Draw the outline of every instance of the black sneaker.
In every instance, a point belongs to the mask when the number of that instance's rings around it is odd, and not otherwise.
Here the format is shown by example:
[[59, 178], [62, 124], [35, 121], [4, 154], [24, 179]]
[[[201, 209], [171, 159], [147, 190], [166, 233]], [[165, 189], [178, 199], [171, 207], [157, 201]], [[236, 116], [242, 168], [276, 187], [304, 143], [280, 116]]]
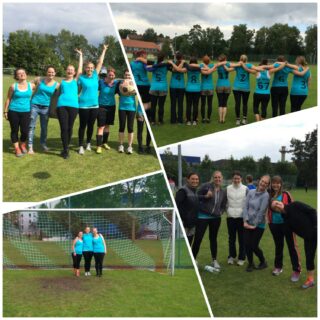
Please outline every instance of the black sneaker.
[[146, 146], [145, 151], [146, 153], [150, 154], [152, 152], [152, 148], [150, 146]]
[[138, 153], [141, 154], [143, 154], [144, 153], [144, 149], [141, 147], [138, 148]]
[[255, 267], [256, 268], [254, 264], [249, 264], [246, 269], [247, 272], [251, 272], [254, 271]]
[[260, 262], [258, 266], [255, 267], [255, 269], [260, 270], [267, 268], [268, 266], [266, 261], [262, 261], [264, 262]]

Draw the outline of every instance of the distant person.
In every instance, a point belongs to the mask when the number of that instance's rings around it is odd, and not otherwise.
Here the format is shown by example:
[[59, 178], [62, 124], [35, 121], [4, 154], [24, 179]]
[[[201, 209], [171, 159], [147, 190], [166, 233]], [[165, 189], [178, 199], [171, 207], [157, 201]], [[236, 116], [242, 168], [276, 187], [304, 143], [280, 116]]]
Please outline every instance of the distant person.
[[93, 253], [95, 261], [96, 276], [98, 277], [102, 277], [103, 263], [104, 257], [107, 252], [106, 244], [104, 238], [102, 234], [98, 232], [97, 228], [92, 228], [93, 234]]
[[196, 259], [201, 245], [202, 240], [205, 234], [207, 227], [209, 227], [209, 234], [210, 248], [212, 261], [212, 265], [218, 272], [220, 269], [220, 265], [217, 260], [217, 239], [218, 233], [221, 223], [221, 216], [226, 209], [227, 197], [226, 191], [222, 189], [223, 177], [221, 171], [215, 171], [210, 182], [205, 183], [198, 189], [199, 207], [198, 218], [195, 233], [194, 241], [192, 247], [192, 252], [195, 259]]
[[[267, 268], [267, 263], [264, 256], [263, 252], [259, 246], [259, 244], [265, 229], [265, 222], [266, 214], [269, 203], [269, 195], [267, 190], [269, 186], [270, 182], [270, 177], [267, 175], [261, 177], [257, 189], [253, 189], [248, 192], [245, 203], [243, 212], [244, 232], [244, 237], [246, 254], [248, 261], [248, 265], [246, 269], [247, 272], [251, 272], [255, 269], [262, 269]], [[258, 266], [255, 266], [253, 259], [253, 253], [257, 256], [260, 262]]]
[[83, 232], [80, 231], [77, 236], [74, 240], [72, 244], [72, 252], [73, 266], [74, 276], [75, 274], [78, 278], [80, 275], [80, 263], [82, 258], [83, 250], [83, 242], [82, 238], [83, 236]]
[[271, 206], [272, 210], [280, 212], [291, 231], [299, 236], [304, 239], [304, 246], [306, 259], [307, 277], [306, 281], [302, 286], [302, 288], [306, 289], [311, 287], [315, 285], [314, 273], [315, 267], [314, 262], [317, 245], [317, 211], [311, 207], [301, 202], [296, 201], [288, 204], [278, 201], [272, 201]]
[[246, 176], [246, 179], [247, 187], [249, 190], [256, 189], [256, 187], [253, 183], [253, 176], [249, 174], [249, 175]]
[[246, 200], [246, 196], [248, 192], [248, 188], [242, 184], [242, 174], [238, 171], [234, 171], [232, 177], [232, 184], [227, 187], [227, 224], [229, 240], [229, 247], [228, 264], [233, 265], [236, 261], [237, 254], [236, 245], [236, 239], [238, 235], [239, 248], [237, 265], [241, 266], [244, 265], [245, 259], [244, 231], [243, 222], [243, 208]]
[[[291, 281], [295, 282], [299, 280], [301, 269], [300, 261], [299, 257], [300, 255], [297, 249], [296, 236], [288, 227], [282, 215], [278, 212], [274, 211], [270, 208], [268, 212], [268, 217], [269, 227], [274, 241], [275, 247], [275, 251], [274, 268], [272, 272], [273, 275], [276, 276], [280, 275], [283, 271], [283, 259], [284, 239], [286, 240], [287, 246], [289, 253], [293, 272], [291, 276]], [[271, 188], [270, 193], [271, 201], [275, 200], [280, 201], [286, 205], [293, 201], [292, 197], [289, 192], [283, 190], [283, 182], [281, 176], [274, 176], [271, 180]]]
[[197, 194], [197, 189], [199, 185], [199, 177], [197, 173], [192, 172], [187, 175], [186, 184], [182, 187], [176, 192], [175, 199], [179, 212], [188, 240], [189, 244], [191, 245], [193, 241], [199, 208], [199, 202]]

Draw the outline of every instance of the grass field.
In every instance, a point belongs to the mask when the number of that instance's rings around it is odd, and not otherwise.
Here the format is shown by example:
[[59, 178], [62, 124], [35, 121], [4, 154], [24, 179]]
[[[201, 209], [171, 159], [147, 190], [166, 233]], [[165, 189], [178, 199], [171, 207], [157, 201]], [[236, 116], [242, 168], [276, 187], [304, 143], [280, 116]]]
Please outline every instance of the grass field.
[[[199, 104], [199, 112], [198, 119], [200, 120], [197, 126], [190, 126], [174, 124], [170, 124], [170, 98], [169, 93], [166, 99], [164, 117], [164, 124], [151, 126], [158, 147], [179, 142], [185, 140], [224, 130], [232, 128], [236, 126], [235, 122], [236, 120], [234, 104], [235, 105], [233, 93], [231, 93], [228, 100], [228, 109], [225, 123], [223, 124], [218, 123], [218, 102], [216, 94], [214, 92], [213, 106], [213, 110], [210, 124], [201, 124], [200, 103]], [[314, 65], [310, 66], [312, 75], [311, 84], [308, 96], [302, 107], [304, 109], [317, 106], [317, 66]], [[255, 86], [255, 77], [251, 75], [250, 78], [250, 85], [251, 91], [248, 103], [248, 122], [250, 123], [254, 122], [253, 105], [253, 94]], [[270, 118], [272, 110], [270, 100], [267, 111], [267, 118]], [[229, 76], [232, 86], [234, 82], [235, 72], [231, 72]], [[288, 96], [286, 107], [286, 113], [290, 112], [290, 100]], [[214, 84], [216, 84], [217, 78], [217, 72], [213, 73]], [[289, 79], [289, 88], [291, 87], [292, 77], [290, 74]], [[168, 72], [168, 84], [172, 73]], [[185, 100], [184, 101], [184, 118], [186, 109]]]
[[[153, 154], [140, 155], [136, 152], [131, 155], [117, 153], [118, 141], [118, 117], [116, 114], [115, 125], [111, 127], [111, 132], [109, 137], [111, 150], [99, 155], [95, 153], [95, 149], [91, 152], [86, 152], [84, 156], [78, 155], [77, 150], [78, 141], [77, 134], [79, 123], [77, 117], [74, 128], [70, 157], [67, 161], [60, 157], [60, 152], [62, 148], [59, 124], [57, 119], [50, 119], [48, 129], [48, 145], [51, 151], [47, 153], [41, 152], [39, 137], [40, 135], [40, 126], [38, 121], [35, 133], [35, 138], [34, 147], [36, 154], [32, 155], [27, 155], [22, 158], [16, 158], [13, 153], [13, 150], [10, 139], [10, 130], [9, 121], [3, 120], [3, 200], [11, 202], [19, 201], [26, 202], [35, 202], [86, 189], [124, 179], [155, 171], [160, 169], [159, 163], [153, 151]], [[13, 80], [11, 76], [4, 76], [3, 80], [4, 86], [4, 99], [5, 101], [8, 89]], [[136, 137], [133, 144], [134, 152], [138, 149]], [[95, 145], [95, 130], [94, 132], [92, 144]], [[145, 126], [144, 134], [147, 132]], [[33, 78], [29, 76], [29, 81]]]
[[[272, 236], [268, 227], [266, 229], [261, 241], [260, 246], [264, 252], [268, 265], [267, 269], [255, 271], [251, 273], [245, 272], [246, 264], [242, 267], [234, 265], [227, 265], [228, 247], [228, 237], [225, 217], [224, 215], [220, 228], [218, 238], [218, 260], [222, 268], [220, 274], [211, 273], [204, 271], [204, 266], [210, 263], [210, 253], [208, 237], [208, 232], [205, 236], [197, 259], [199, 263], [200, 274], [210, 303], [212, 311], [215, 317], [317, 317], [317, 287], [306, 290], [301, 289], [301, 285], [305, 281], [306, 277], [305, 261], [303, 243], [299, 237], [298, 241], [301, 256], [302, 272], [299, 283], [293, 283], [290, 281], [291, 269], [291, 265], [286, 245], [284, 251], [284, 271], [280, 276], [276, 277], [271, 274], [273, 268], [274, 252], [274, 246]], [[317, 207], [317, 196], [315, 190], [309, 190], [307, 194], [302, 190], [293, 190], [292, 194], [295, 200], [299, 200], [308, 204], [315, 208]]]

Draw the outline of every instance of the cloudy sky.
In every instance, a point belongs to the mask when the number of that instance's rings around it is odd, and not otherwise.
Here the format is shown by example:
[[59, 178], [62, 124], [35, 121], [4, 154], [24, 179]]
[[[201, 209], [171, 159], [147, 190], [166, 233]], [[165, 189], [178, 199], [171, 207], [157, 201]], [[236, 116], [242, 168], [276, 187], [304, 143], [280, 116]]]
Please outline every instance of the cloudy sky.
[[104, 36], [109, 35], [115, 36], [115, 30], [111, 21], [107, 5], [102, 3], [67, 3], [27, 3], [3, 4], [3, 28], [4, 36], [7, 37], [9, 33], [18, 30], [24, 29], [37, 32], [56, 34], [63, 28], [71, 31], [77, 34], [83, 34], [87, 39], [89, 43], [95, 45], [102, 42]]
[[111, 5], [118, 28], [125, 28], [134, 29], [141, 33], [150, 27], [154, 28], [156, 32], [173, 37], [175, 34], [179, 35], [188, 32], [194, 24], [200, 24], [203, 28], [219, 26], [220, 30], [224, 33], [225, 39], [229, 39], [234, 25], [245, 23], [251, 29], [258, 29], [262, 26], [270, 26], [276, 23], [287, 23], [291, 26], [297, 26], [303, 35], [308, 25], [317, 24], [317, 5], [308, 3], [247, 3], [220, 3], [206, 3], [202, 4], [182, 3], [177, 4], [169, 3], [154, 4], [136, 3], [132, 5], [123, 4], [119, 3]]
[[[241, 127], [241, 131], [237, 128], [224, 131], [203, 137], [190, 140], [181, 144], [183, 155], [204, 157], [207, 153], [212, 160], [227, 159], [232, 155], [235, 159], [239, 159], [245, 156], [253, 156], [256, 160], [266, 155], [270, 157], [273, 162], [279, 161], [281, 156], [279, 150], [283, 146], [290, 147], [290, 140], [293, 138], [304, 140], [305, 134], [310, 132], [316, 128], [317, 120], [319, 114], [317, 108], [313, 108], [303, 111], [286, 115], [285, 122], [282, 116], [274, 119], [267, 120]], [[171, 145], [170, 150], [177, 155], [177, 145]], [[163, 153], [166, 148], [161, 148], [159, 153]], [[290, 155], [287, 155], [287, 160], [290, 160]]]

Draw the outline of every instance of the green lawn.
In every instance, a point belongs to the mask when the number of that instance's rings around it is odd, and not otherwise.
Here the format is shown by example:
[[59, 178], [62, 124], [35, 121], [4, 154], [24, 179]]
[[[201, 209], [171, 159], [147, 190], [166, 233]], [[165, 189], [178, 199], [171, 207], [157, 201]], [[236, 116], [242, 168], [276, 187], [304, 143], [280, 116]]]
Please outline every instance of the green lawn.
[[[200, 265], [199, 270], [214, 316], [219, 317], [317, 317], [317, 287], [306, 290], [301, 289], [301, 285], [306, 280], [305, 259], [303, 245], [303, 241], [298, 237], [299, 247], [303, 271], [299, 283], [293, 283], [289, 280], [292, 271], [288, 252], [285, 244], [284, 255], [284, 271], [280, 276], [276, 277], [271, 274], [273, 268], [274, 252], [274, 246], [272, 237], [268, 226], [259, 245], [263, 250], [269, 266], [264, 270], [260, 270], [249, 273], [245, 271], [246, 265], [242, 267], [227, 264], [228, 248], [228, 240], [226, 223], [224, 215], [220, 228], [218, 238], [218, 260], [222, 268], [220, 274], [211, 273], [204, 271], [204, 266], [210, 263], [210, 253], [208, 237], [208, 233], [206, 234], [197, 259]], [[317, 206], [316, 200], [317, 196], [315, 190], [309, 190], [307, 194], [302, 190], [293, 190], [292, 194], [295, 200], [305, 202], [316, 208]]]
[[[38, 121], [35, 136], [35, 140], [34, 147], [36, 154], [32, 155], [27, 155], [21, 158], [16, 158], [13, 153], [13, 150], [10, 139], [10, 129], [8, 120], [3, 122], [3, 200], [10, 202], [20, 201], [23, 202], [35, 202], [95, 187], [101, 185], [133, 177], [155, 171], [160, 170], [159, 163], [154, 152], [152, 154], [140, 155], [136, 152], [138, 148], [136, 137], [133, 146], [135, 152], [131, 155], [117, 153], [118, 141], [118, 116], [116, 115], [115, 125], [111, 128], [110, 141], [111, 150], [99, 155], [95, 153], [95, 148], [90, 152], [86, 152], [84, 156], [80, 156], [77, 152], [77, 133], [79, 125], [77, 117], [74, 128], [71, 150], [69, 159], [65, 160], [59, 155], [62, 148], [59, 124], [57, 119], [50, 119], [48, 129], [48, 145], [50, 149], [50, 153], [42, 153], [39, 143], [40, 126]], [[4, 95], [3, 99], [5, 100], [9, 86], [14, 80], [8, 76], [4, 76], [3, 80], [4, 86]], [[95, 145], [95, 130], [94, 132], [92, 144]], [[145, 126], [144, 134], [147, 132]], [[29, 76], [29, 81], [33, 78]]]
[[83, 277], [77, 278], [72, 275], [70, 270], [3, 270], [3, 317], [210, 317], [194, 270], [177, 270], [174, 277], [156, 272], [137, 270], [105, 270], [102, 278], [90, 277]]
[[[164, 121], [164, 125], [153, 125], [152, 130], [158, 147], [159, 147], [189, 139], [224, 130], [232, 128], [236, 126], [235, 123], [236, 119], [234, 106], [235, 104], [233, 94], [231, 93], [228, 100], [228, 111], [225, 124], [218, 123], [218, 102], [216, 94], [214, 92], [213, 111], [210, 124], [201, 124], [200, 103], [199, 104], [199, 112], [198, 119], [200, 120], [197, 126], [185, 126], [187, 125], [170, 124], [170, 95], [167, 96], [165, 106]], [[303, 109], [313, 107], [317, 105], [317, 66], [313, 65], [310, 66], [312, 75], [311, 84], [308, 97], [303, 105]], [[254, 122], [253, 105], [253, 94], [255, 86], [255, 78], [251, 74], [250, 78], [251, 88], [248, 105], [248, 122], [250, 123]], [[267, 118], [270, 118], [272, 110], [270, 100], [267, 111]], [[286, 113], [290, 112], [290, 100], [288, 96], [286, 107]], [[230, 72], [230, 79], [232, 86], [234, 82], [235, 72]], [[214, 84], [216, 84], [217, 78], [217, 72], [213, 73]], [[289, 75], [289, 87], [290, 89], [293, 76]], [[172, 73], [168, 72], [168, 84]], [[185, 101], [184, 102], [184, 118], [186, 110]]]

